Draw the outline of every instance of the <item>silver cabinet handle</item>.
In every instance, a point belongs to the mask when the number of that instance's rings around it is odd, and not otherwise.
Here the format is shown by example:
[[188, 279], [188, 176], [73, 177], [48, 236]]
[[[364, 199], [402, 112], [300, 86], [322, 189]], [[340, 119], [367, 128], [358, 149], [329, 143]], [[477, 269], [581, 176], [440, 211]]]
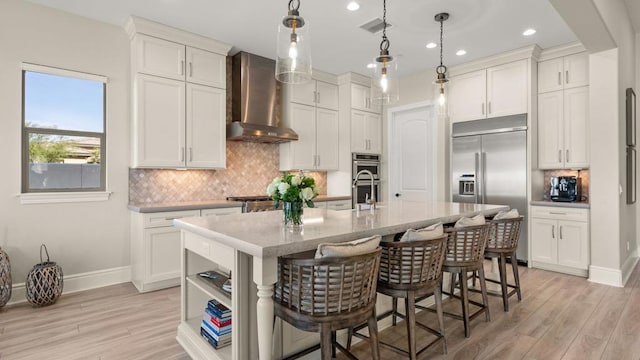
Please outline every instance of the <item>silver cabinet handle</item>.
[[316, 103], [317, 103], [317, 93], [315, 90], [313, 93], [313, 102]]
[[475, 176], [476, 184], [475, 189], [476, 195], [476, 203], [481, 203], [481, 192], [482, 186], [480, 182], [480, 159], [479, 161], [480, 154], [476, 152], [474, 155], [475, 165]]
[[562, 161], [562, 152], [560, 148], [558, 151], [558, 160], [560, 164]]
[[561, 72], [558, 72], [558, 85], [561, 85], [561, 80], [562, 82], [561, 78], [562, 76]]
[[189, 161], [192, 162], [193, 160], [193, 151], [192, 147], [189, 147]]
[[569, 82], [569, 72], [570, 71], [566, 70], [566, 80], [565, 78], [566, 84], [569, 84], [570, 80]]
[[189, 62], [189, 76], [192, 77], [193, 75], [193, 67], [192, 62]]
[[181, 60], [181, 75], [184, 75], [184, 60]]
[[562, 212], [549, 212], [549, 214], [558, 215], [566, 215], [566, 213]]
[[489, 101], [488, 104], [488, 114], [491, 114], [492, 113], [491, 108], [491, 101]]
[[482, 108], [481, 112], [482, 110], [482, 115], [485, 115], [485, 104], [484, 101], [481, 105], [481, 110]]
[[481, 155], [481, 163], [482, 183], [483, 188], [482, 195], [482, 204], [486, 203], [486, 156], [487, 158], [486, 152], [482, 152]]
[[569, 157], [569, 151], [567, 148], [566, 153], [566, 162], [570, 162]]
[[185, 152], [185, 148], [183, 147], [181, 147], [181, 152], [180, 150], [181, 155], [180, 160], [182, 162], [184, 162], [185, 158], [184, 160]]
[[563, 239], [562, 230], [563, 227], [561, 226], [559, 226], [559, 237], [561, 241]]
[[555, 238], [555, 225], [552, 225], [552, 238], [556, 239]]
[[317, 92], [317, 98], [316, 103], [320, 103], [320, 92]]
[[318, 166], [319, 168], [320, 164], [320, 155], [317, 155], [317, 162], [316, 166]]

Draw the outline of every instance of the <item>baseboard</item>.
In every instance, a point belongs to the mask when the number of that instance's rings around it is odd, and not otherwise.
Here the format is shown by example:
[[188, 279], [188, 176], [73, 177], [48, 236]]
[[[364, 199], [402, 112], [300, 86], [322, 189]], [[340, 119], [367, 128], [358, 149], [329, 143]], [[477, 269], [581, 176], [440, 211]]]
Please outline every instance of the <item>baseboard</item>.
[[622, 276], [622, 271], [618, 269], [608, 268], [597, 266], [591, 265], [589, 268], [589, 276], [588, 281], [612, 286], [619, 287], [623, 287]]
[[638, 257], [637, 251], [633, 251], [629, 256], [624, 263], [621, 270], [622, 280], [622, 286], [625, 286], [634, 269], [636, 265], [640, 259]]
[[[67, 294], [116, 284], [123, 283], [131, 281], [131, 267], [129, 266], [115, 268], [64, 276], [64, 281], [63, 294]], [[26, 302], [26, 292], [25, 283], [13, 284], [12, 291], [12, 296], [8, 304], [14, 304]]]

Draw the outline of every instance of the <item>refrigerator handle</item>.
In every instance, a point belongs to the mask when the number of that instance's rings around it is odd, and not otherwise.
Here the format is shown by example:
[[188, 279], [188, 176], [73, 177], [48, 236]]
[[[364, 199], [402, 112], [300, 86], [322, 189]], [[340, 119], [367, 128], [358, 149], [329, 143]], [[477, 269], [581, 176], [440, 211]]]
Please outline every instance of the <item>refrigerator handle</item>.
[[482, 184], [482, 191], [481, 195], [482, 197], [481, 199], [483, 204], [486, 203], [486, 152], [482, 152], [481, 155], [481, 164]]
[[476, 203], [479, 203], [478, 204], [482, 202], [481, 194], [482, 190], [482, 186], [480, 174], [480, 154], [476, 152], [475, 155], [475, 179], [476, 185], [475, 183]]

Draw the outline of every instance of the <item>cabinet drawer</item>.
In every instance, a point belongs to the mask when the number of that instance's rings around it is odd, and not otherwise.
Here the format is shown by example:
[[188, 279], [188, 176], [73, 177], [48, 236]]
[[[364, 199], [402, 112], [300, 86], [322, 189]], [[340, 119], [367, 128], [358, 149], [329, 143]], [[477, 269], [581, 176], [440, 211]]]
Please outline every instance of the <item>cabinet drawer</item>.
[[227, 208], [221, 208], [205, 209], [201, 210], [201, 216], [220, 215], [238, 214], [242, 213], [242, 211], [241, 207], [229, 207]]
[[589, 216], [588, 209], [582, 209], [559, 207], [532, 206], [531, 216], [534, 218], [540, 218], [558, 220], [566, 220], [587, 222]]
[[326, 204], [327, 205], [327, 209], [332, 210], [351, 210], [352, 205], [350, 200], [336, 200], [334, 201], [327, 201]]
[[167, 226], [173, 226], [173, 220], [176, 219], [185, 217], [200, 216], [200, 210], [188, 210], [190, 211], [185, 211], [165, 212], [145, 214], [144, 216], [143, 225], [144, 228], [151, 228]]
[[192, 233], [188, 232], [183, 232], [185, 248], [227, 269], [233, 269], [234, 261], [234, 250], [230, 247], [226, 246]]

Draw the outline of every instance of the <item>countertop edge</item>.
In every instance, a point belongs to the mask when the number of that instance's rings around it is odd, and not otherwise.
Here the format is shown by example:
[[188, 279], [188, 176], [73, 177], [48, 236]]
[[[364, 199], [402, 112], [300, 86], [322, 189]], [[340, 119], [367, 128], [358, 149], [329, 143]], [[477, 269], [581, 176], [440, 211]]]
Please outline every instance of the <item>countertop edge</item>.
[[152, 203], [128, 204], [127, 208], [133, 212], [142, 213], [151, 213], [175, 211], [211, 209], [220, 208], [228, 208], [241, 207], [243, 203], [239, 202], [222, 200], [215, 200], [210, 202], [204, 201], [177, 203]]
[[530, 205], [533, 206], [543, 206], [556, 207], [575, 208], [579, 208], [590, 209], [590, 205], [589, 203], [579, 202], [557, 202], [542, 200], [538, 200], [540, 201], [530, 201]]

